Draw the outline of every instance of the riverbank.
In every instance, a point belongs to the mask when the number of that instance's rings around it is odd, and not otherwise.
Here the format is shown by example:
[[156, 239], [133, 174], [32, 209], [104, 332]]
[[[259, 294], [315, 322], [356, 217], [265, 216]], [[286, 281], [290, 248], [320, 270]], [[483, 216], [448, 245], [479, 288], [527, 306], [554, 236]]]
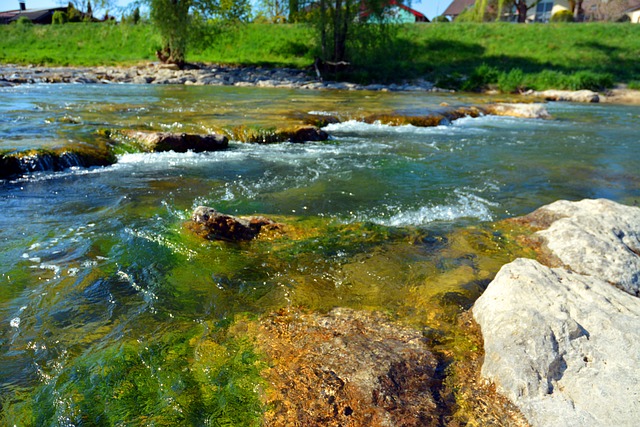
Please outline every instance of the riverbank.
[[[347, 82], [327, 81], [319, 78], [313, 69], [273, 68], [254, 66], [244, 67], [213, 64], [201, 64], [182, 70], [173, 65], [159, 64], [154, 62], [127, 67], [111, 66], [87, 67], [56, 67], [24, 66], [9, 64], [0, 66], [0, 87], [21, 84], [54, 83], [93, 84], [152, 84], [203, 85], [249, 87], [289, 88], [315, 90], [350, 90], [395, 91], [455, 92], [449, 89], [439, 88], [432, 82], [421, 79], [401, 83], [365, 85]], [[574, 91], [559, 90], [529, 91], [522, 93], [525, 97], [551, 101], [623, 103], [630, 104], [640, 104], [640, 91], [620, 87], [598, 93], [586, 90]]]

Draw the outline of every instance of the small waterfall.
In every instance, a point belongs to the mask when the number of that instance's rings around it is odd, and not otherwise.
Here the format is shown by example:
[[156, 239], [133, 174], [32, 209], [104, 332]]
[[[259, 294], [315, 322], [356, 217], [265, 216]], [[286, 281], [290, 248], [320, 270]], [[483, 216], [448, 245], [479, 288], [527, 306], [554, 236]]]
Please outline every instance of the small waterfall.
[[58, 161], [59, 166], [63, 169], [75, 167], [84, 167], [85, 163], [82, 157], [76, 153], [68, 151], [65, 151], [59, 156]]

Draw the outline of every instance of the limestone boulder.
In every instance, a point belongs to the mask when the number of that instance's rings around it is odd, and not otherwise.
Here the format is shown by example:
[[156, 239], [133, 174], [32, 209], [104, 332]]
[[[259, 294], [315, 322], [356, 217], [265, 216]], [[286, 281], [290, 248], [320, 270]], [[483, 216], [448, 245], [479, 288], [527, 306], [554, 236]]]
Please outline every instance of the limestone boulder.
[[527, 92], [527, 95], [532, 95], [537, 97], [541, 97], [548, 101], [582, 102], [589, 103], [597, 103], [600, 101], [600, 97], [598, 93], [593, 91], [587, 90], [570, 91], [568, 90], [547, 90], [543, 91], [535, 91]]
[[637, 296], [640, 267], [640, 209], [604, 200], [585, 200], [578, 202], [560, 201], [542, 208], [525, 218], [531, 224], [542, 229], [535, 235], [558, 261], [559, 267], [551, 268], [533, 260], [519, 259], [503, 267], [473, 307], [472, 312], [482, 331], [485, 353], [482, 375], [496, 384], [497, 388], [517, 406], [532, 426], [635, 426], [640, 418], [640, 330], [640, 300]]
[[541, 237], [553, 255], [576, 272], [597, 277], [623, 289], [624, 291], [636, 296], [640, 295], [640, 208], [626, 206], [603, 199], [574, 202], [559, 201], [542, 208], [540, 214], [558, 218], [548, 228], [537, 233]]
[[498, 103], [488, 105], [484, 108], [487, 114], [520, 118], [541, 118], [545, 119], [551, 117], [543, 103]]

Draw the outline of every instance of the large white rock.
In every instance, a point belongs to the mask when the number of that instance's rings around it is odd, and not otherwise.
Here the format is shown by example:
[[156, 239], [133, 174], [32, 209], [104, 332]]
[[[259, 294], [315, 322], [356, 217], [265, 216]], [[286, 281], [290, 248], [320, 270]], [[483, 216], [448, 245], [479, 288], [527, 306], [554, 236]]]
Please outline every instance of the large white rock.
[[554, 255], [574, 271], [597, 277], [616, 285], [630, 294], [638, 296], [640, 291], [640, 208], [622, 205], [605, 199], [591, 200], [586, 199], [578, 202], [558, 201], [539, 209], [546, 211], [559, 218], [547, 229], [536, 233], [544, 238], [546, 245]]
[[558, 202], [544, 208], [554, 221], [548, 229], [541, 232], [553, 253], [560, 258], [567, 268], [549, 268], [533, 260], [519, 259], [503, 267], [481, 297], [474, 304], [473, 315], [483, 331], [485, 353], [482, 375], [497, 385], [499, 391], [517, 405], [532, 426], [640, 426], [640, 298], [614, 287], [626, 288], [635, 282], [637, 293], [638, 259], [639, 209], [600, 200], [586, 200], [578, 203]]

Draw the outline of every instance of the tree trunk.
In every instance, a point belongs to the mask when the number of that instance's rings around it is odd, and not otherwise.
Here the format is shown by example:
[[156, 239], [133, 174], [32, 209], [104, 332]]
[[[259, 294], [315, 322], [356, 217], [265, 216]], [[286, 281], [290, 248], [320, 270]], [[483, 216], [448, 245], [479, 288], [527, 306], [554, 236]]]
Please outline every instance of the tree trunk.
[[526, 23], [528, 8], [525, 0], [517, 0], [519, 1], [515, 2], [516, 9], [518, 12], [517, 22], [520, 23]]

